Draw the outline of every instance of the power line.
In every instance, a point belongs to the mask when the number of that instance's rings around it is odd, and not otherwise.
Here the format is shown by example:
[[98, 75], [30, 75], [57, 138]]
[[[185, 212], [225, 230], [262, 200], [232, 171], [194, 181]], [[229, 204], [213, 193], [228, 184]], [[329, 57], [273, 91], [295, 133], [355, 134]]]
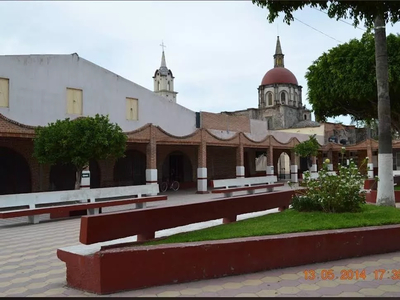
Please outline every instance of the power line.
[[340, 41], [333, 37], [328, 35], [321, 31], [303, 22], [297, 18], [294, 17], [294, 19], [313, 29], [316, 31], [317, 31], [322, 34], [340, 43], [344, 43]]
[[[350, 23], [343, 20], [344, 19], [340, 19], [338, 20], [349, 25], [353, 27], [354, 28], [354, 25]], [[327, 13], [322, 10], [318, 9], [314, 7], [312, 8], [323, 13], [327, 15], [329, 14]], [[364, 29], [357, 26], [355, 28], [356, 28], [363, 31], [368, 31]]]

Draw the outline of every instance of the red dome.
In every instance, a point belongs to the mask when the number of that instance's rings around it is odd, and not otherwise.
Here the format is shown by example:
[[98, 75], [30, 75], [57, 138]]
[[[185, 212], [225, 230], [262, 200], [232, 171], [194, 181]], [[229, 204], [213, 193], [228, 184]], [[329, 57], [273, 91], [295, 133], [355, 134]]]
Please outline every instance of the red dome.
[[263, 77], [261, 85], [278, 84], [291, 84], [298, 85], [297, 79], [291, 71], [283, 67], [275, 67], [267, 72]]

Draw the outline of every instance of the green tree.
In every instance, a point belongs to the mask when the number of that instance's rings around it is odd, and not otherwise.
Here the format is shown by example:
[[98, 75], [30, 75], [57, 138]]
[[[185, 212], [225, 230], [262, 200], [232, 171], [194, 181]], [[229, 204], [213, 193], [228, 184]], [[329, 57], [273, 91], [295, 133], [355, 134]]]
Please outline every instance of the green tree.
[[38, 126], [35, 131], [36, 135], [34, 139], [34, 156], [38, 159], [39, 163], [53, 165], [58, 163], [75, 165], [76, 170], [76, 175], [75, 190], [80, 188], [82, 170], [87, 167], [91, 159], [101, 160], [111, 157], [118, 158], [124, 156], [126, 145], [127, 136], [123, 133], [121, 128], [116, 124], [109, 122], [108, 116], [97, 115], [94, 117], [84, 117], [73, 120], [68, 119], [62, 120], [58, 120], [54, 123], [50, 123], [44, 127]]
[[293, 149], [294, 152], [301, 157], [308, 158], [308, 160], [313, 156], [317, 156], [320, 146], [315, 136], [317, 136], [315, 134], [311, 136], [310, 135], [308, 140], [302, 142], [296, 145]]
[[378, 172], [379, 181], [378, 182], [377, 205], [395, 206], [392, 163], [393, 161], [391, 131], [391, 120], [389, 90], [388, 60], [385, 24], [389, 22], [394, 23], [398, 22], [400, 15], [400, 2], [396, 1], [291, 1], [280, 1], [252, 0], [253, 3], [263, 8], [265, 7], [269, 10], [268, 19], [271, 23], [277, 18], [280, 12], [284, 12], [284, 21], [288, 24], [294, 20], [293, 12], [306, 6], [318, 8], [322, 10], [327, 10], [328, 17], [337, 19], [344, 18], [349, 18], [353, 20], [353, 25], [357, 26], [362, 20], [368, 28], [374, 26], [376, 75], [377, 83], [379, 135]]
[[[351, 115], [352, 119], [371, 126], [378, 117], [378, 111], [377, 106], [378, 102], [377, 89], [375, 66], [375, 56], [374, 35], [366, 32], [360, 40], [354, 39], [331, 49], [327, 53], [323, 53], [309, 68], [305, 76], [307, 80], [308, 92], [308, 99], [313, 108], [313, 110], [318, 121], [324, 121], [329, 117], [334, 117], [342, 115]], [[400, 131], [400, 94], [400, 35], [390, 34], [387, 38], [389, 69], [389, 93], [391, 101], [391, 112], [392, 128], [396, 131]]]

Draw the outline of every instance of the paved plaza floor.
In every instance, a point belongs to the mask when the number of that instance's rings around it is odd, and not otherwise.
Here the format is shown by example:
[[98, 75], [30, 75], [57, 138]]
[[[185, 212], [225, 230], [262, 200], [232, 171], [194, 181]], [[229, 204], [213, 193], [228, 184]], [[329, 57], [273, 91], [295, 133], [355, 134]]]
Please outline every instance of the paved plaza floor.
[[[171, 296], [200, 297], [198, 296], [221, 297], [245, 296], [250, 297], [275, 297], [289, 296], [294, 297], [347, 296], [377, 296], [381, 297], [400, 296], [400, 252], [369, 256], [260, 272], [236, 276], [230, 276], [222, 278], [155, 287], [106, 295], [101, 297], [113, 296], [126, 297], [145, 296], [162, 297]], [[71, 288], [66, 285], [66, 270], [65, 263], [59, 260], [56, 255], [57, 248], [78, 245], [80, 218], [72, 218], [60, 220], [49, 220], [49, 215], [43, 215], [39, 224], [32, 225], [27, 223], [27, 217], [4, 220], [0, 220], [0, 297], [11, 296], [42, 296], [57, 297], [76, 296], [83, 297], [100, 296]], [[161, 205], [176, 205], [204, 201], [220, 197], [209, 194], [198, 195], [192, 190], [187, 191], [167, 192], [168, 200], [148, 205], [149, 208]], [[221, 224], [221, 219], [168, 230], [157, 232], [156, 236], [166, 235]], [[360, 273], [364, 270], [365, 277], [354, 280], [340, 279], [341, 275], [351, 275], [349, 270], [356, 271]], [[240, 219], [263, 214], [277, 212], [277, 210], [239, 216]], [[328, 274], [329, 269], [337, 278], [324, 280], [320, 279]], [[104, 211], [116, 211], [118, 208], [108, 208]], [[134, 206], [124, 206], [125, 210]], [[315, 271], [315, 279], [310, 278]]]

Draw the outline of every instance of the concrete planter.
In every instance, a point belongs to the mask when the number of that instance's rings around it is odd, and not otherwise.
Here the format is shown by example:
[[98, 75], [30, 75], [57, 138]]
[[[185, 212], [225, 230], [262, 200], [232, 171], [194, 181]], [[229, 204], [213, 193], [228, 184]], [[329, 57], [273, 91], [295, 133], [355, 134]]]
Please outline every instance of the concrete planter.
[[87, 255], [80, 255], [58, 249], [57, 256], [66, 263], [68, 285], [75, 288], [99, 294], [107, 294], [125, 290], [138, 289], [152, 286], [186, 282], [261, 271], [278, 268], [282, 268], [354, 257], [398, 251], [400, 251], [400, 239], [394, 237], [400, 236], [400, 225], [388, 225], [348, 229], [309, 232], [213, 241], [147, 246], [128, 245], [110, 246], [101, 249], [93, 254]]

